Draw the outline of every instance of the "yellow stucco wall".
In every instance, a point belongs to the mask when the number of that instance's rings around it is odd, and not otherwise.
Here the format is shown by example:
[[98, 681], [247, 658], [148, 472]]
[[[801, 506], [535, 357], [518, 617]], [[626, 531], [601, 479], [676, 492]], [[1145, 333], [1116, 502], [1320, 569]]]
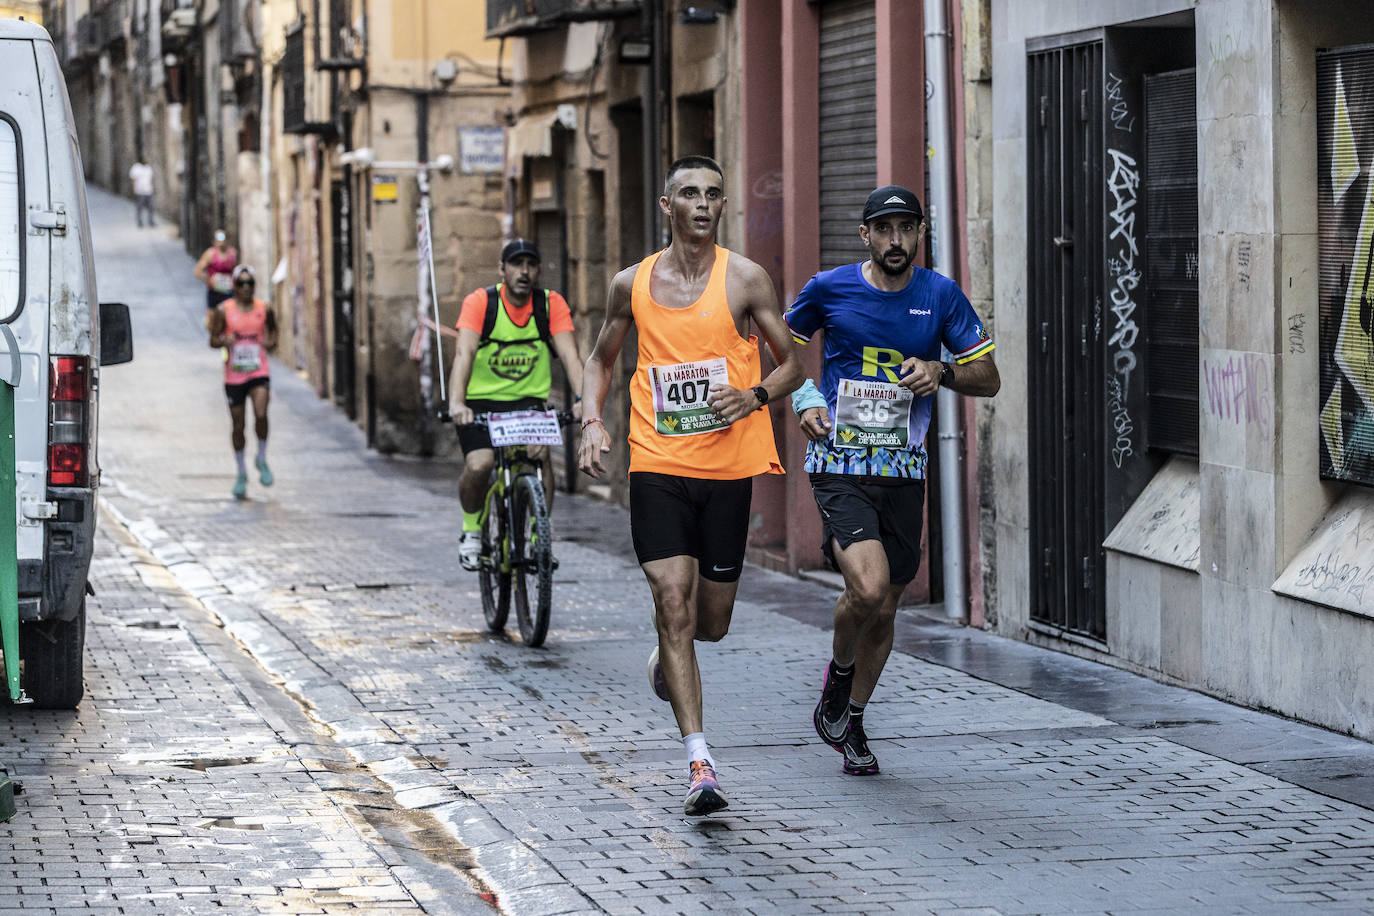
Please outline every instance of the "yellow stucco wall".
[[373, 34], [370, 47], [372, 79], [379, 83], [417, 87], [435, 86], [433, 73], [436, 62], [448, 58], [457, 64], [458, 75], [453, 87], [488, 85], [494, 82], [500, 41], [484, 39], [486, 8], [485, 0], [377, 0], [371, 10]]
[[36, 0], [29, 2], [18, 2], [18, 0], [12, 0], [8, 3], [0, 3], [0, 18], [22, 18], [26, 21], [41, 25], [43, 24], [41, 9], [41, 4]]

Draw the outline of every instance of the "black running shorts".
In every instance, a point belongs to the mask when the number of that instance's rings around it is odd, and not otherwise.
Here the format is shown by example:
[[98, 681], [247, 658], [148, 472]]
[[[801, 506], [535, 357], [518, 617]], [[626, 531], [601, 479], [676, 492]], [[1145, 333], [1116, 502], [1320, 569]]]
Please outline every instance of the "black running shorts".
[[925, 481], [920, 479], [888, 478], [813, 472], [810, 476], [814, 496], [821, 514], [824, 533], [823, 549], [827, 559], [834, 566], [833, 543], [837, 541], [842, 550], [861, 540], [880, 540], [887, 556], [890, 584], [905, 585], [914, 578], [919, 567]]
[[677, 556], [692, 556], [698, 560], [700, 577], [717, 582], [734, 582], [740, 578], [746, 547], [752, 490], [752, 477], [735, 480], [698, 479], [648, 472], [630, 473], [630, 508], [632, 540], [638, 561], [642, 563]]
[[[518, 401], [469, 400], [465, 403], [477, 414], [495, 412], [504, 412], [545, 409], [546, 401], [541, 398], [528, 398]], [[456, 425], [460, 446], [465, 456], [476, 450], [492, 448], [489, 432], [485, 421]]]
[[225, 384], [224, 388], [229, 407], [240, 407], [244, 405], [251, 390], [258, 387], [265, 387], [270, 389], [270, 381], [268, 377], [258, 377], [246, 381], [240, 384]]

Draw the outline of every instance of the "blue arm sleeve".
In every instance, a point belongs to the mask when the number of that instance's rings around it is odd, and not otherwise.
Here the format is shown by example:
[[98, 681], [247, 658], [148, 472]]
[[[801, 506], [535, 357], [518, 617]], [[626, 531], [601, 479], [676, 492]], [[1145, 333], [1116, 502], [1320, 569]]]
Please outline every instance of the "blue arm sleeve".
[[794, 413], [799, 415], [806, 410], [814, 407], [827, 408], [827, 403], [812, 380], [808, 378], [801, 387], [792, 393], [791, 397]]

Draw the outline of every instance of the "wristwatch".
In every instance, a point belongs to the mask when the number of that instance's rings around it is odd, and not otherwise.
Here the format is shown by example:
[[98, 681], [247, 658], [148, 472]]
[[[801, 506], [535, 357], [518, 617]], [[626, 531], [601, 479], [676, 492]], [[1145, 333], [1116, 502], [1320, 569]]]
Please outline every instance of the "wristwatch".
[[954, 379], [954, 375], [951, 364], [947, 362], [941, 362], [941, 369], [938, 386], [949, 387]]
[[760, 385], [752, 389], [754, 394], [759, 401], [759, 406], [760, 408], [767, 404], [769, 400], [769, 394], [767, 390], [764, 386]]

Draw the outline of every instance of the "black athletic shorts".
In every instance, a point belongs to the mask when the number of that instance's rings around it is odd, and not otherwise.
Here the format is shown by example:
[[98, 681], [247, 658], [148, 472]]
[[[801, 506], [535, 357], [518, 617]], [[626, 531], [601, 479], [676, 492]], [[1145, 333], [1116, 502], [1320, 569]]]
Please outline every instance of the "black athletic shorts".
[[717, 582], [734, 582], [740, 578], [746, 547], [752, 490], [752, 477], [735, 480], [698, 479], [650, 472], [630, 473], [630, 508], [632, 540], [638, 561], [642, 563], [677, 556], [692, 556], [698, 560], [700, 577]]
[[229, 407], [239, 407], [244, 405], [251, 390], [258, 387], [265, 387], [270, 389], [270, 379], [266, 377], [258, 377], [246, 381], [240, 384], [225, 384], [224, 388]]
[[[546, 406], [546, 400], [538, 398], [528, 398], [517, 401], [470, 400], [464, 403], [477, 414], [495, 412], [507, 412], [525, 410], [543, 410]], [[476, 450], [493, 448], [486, 422], [475, 422], [456, 426], [460, 446], [465, 456]]]
[[913, 580], [919, 567], [925, 482], [921, 479], [890, 478], [813, 472], [810, 476], [814, 496], [821, 514], [824, 533], [823, 550], [828, 561], [835, 566], [832, 543], [838, 542], [842, 550], [861, 540], [880, 540], [887, 556], [890, 583], [904, 585]]

